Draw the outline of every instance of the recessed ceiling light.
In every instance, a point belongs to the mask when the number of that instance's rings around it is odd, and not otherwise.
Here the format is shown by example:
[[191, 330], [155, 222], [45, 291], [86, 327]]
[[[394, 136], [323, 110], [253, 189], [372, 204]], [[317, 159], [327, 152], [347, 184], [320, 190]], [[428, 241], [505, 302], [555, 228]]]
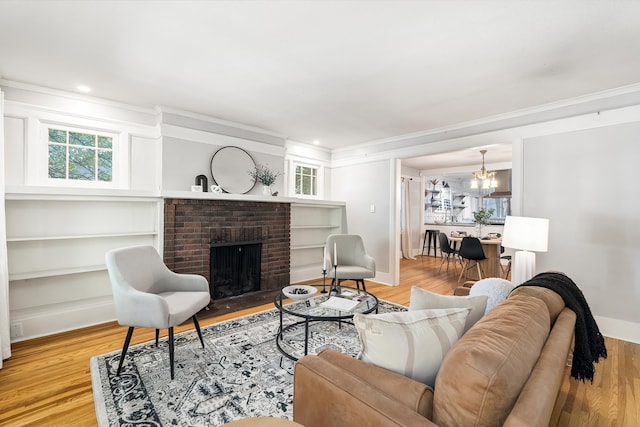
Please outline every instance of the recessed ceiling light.
[[79, 85], [76, 87], [78, 91], [82, 92], [87, 93], [91, 91], [91, 88], [85, 85]]
[[318, 140], [314, 140], [313, 143], [315, 145], [319, 145], [320, 143], [320, 141]]

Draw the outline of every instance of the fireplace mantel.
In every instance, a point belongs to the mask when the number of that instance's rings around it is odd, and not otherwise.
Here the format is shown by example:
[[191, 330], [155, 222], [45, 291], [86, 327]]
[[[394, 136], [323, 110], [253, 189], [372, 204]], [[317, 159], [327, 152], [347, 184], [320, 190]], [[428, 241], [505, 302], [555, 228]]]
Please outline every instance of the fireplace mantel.
[[194, 199], [217, 200], [246, 201], [280, 203], [300, 204], [309, 205], [322, 205], [345, 206], [345, 202], [291, 197], [271, 196], [240, 194], [205, 192], [175, 191], [163, 191], [161, 196], [165, 199]]

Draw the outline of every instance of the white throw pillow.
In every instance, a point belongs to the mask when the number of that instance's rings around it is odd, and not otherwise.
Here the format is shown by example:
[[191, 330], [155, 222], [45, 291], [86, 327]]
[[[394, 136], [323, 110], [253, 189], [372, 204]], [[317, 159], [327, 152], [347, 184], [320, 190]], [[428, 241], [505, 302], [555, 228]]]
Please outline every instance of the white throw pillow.
[[472, 308], [465, 322], [464, 333], [472, 327], [485, 313], [487, 302], [487, 295], [469, 296], [453, 296], [437, 294], [414, 286], [411, 291], [409, 311], [429, 309], [452, 308]]
[[450, 308], [448, 309], [423, 310], [377, 314], [354, 314], [354, 320], [362, 345], [362, 351], [358, 357], [364, 361], [393, 371], [433, 387], [443, 358], [463, 333], [465, 321], [471, 308]]
[[514, 286], [511, 282], [500, 278], [488, 278], [477, 281], [471, 288], [469, 292], [470, 296], [481, 296], [485, 295], [488, 297], [485, 312], [486, 314], [497, 305], [506, 299], [511, 291], [513, 290]]

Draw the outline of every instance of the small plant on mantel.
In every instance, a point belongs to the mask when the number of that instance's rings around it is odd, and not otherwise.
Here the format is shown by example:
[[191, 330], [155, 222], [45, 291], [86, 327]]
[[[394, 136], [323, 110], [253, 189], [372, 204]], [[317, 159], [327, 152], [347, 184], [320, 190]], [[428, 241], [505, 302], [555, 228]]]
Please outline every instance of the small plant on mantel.
[[248, 173], [255, 181], [263, 185], [263, 194], [267, 195], [271, 195], [270, 186], [274, 184], [278, 176], [280, 176], [281, 172], [272, 170], [268, 166], [257, 164], [252, 171], [251, 169]]

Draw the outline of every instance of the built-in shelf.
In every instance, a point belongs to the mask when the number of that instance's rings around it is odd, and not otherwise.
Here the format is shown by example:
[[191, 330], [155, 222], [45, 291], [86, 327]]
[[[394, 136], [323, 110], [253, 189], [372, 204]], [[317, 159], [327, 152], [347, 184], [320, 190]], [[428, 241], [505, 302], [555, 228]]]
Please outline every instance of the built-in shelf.
[[323, 258], [323, 250], [327, 237], [332, 234], [338, 234], [344, 232], [344, 203], [338, 202], [305, 201], [291, 204], [291, 283], [320, 277]]
[[56, 269], [52, 270], [32, 271], [23, 273], [9, 274], [9, 280], [12, 281], [23, 280], [59, 276], [91, 272], [106, 270], [106, 265], [85, 266], [72, 268]]
[[338, 225], [293, 225], [292, 224], [291, 229], [313, 229], [332, 228], [338, 228], [342, 226]]
[[294, 246], [291, 246], [291, 250], [300, 250], [311, 249], [322, 248], [326, 245], [323, 243], [319, 244], [305, 245]]
[[142, 232], [98, 234], [76, 235], [50, 236], [21, 237], [8, 237], [6, 242], [16, 242], [39, 241], [65, 240], [82, 239], [116, 238], [119, 237], [144, 236], [154, 236], [159, 233], [151, 231], [149, 232]]

